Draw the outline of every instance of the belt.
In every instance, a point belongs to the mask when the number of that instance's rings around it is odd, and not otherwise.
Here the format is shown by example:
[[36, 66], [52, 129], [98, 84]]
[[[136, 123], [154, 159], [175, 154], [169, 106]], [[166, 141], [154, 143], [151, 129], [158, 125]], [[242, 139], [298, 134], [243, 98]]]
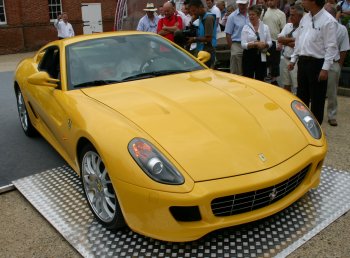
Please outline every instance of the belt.
[[288, 60], [291, 60], [291, 57], [286, 57], [288, 56], [283, 55], [284, 58]]
[[325, 59], [321, 58], [317, 58], [310, 56], [299, 56], [299, 60], [302, 60], [307, 61], [305, 60], [312, 61], [321, 61]]
[[241, 44], [241, 41], [234, 41], [231, 43], [236, 43]]
[[338, 60], [333, 60], [334, 63], [338, 63], [339, 62], [339, 58]]

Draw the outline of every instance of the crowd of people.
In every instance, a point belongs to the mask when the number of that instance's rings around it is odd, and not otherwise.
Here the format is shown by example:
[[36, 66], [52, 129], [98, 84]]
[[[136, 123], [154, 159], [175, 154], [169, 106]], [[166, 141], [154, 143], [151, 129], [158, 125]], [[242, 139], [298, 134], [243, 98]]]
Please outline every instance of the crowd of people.
[[[137, 29], [157, 33], [181, 45], [194, 53], [201, 50], [207, 51], [213, 56], [207, 65], [214, 68], [215, 60], [215, 51], [217, 35], [225, 33], [227, 44], [230, 50], [230, 72], [270, 83], [283, 88], [297, 95], [311, 110], [320, 124], [323, 122], [326, 96], [328, 98], [327, 115], [329, 125], [337, 126], [336, 114], [337, 110], [337, 90], [341, 68], [347, 53], [350, 48], [347, 30], [342, 23], [347, 22], [350, 17], [350, 0], [326, 0], [288, 0], [284, 6], [278, 6], [281, 2], [277, 0], [236, 0], [234, 5], [226, 6], [225, 1], [201, 0], [185, 0], [181, 10], [176, 10], [175, 3], [170, 1], [161, 6], [159, 15], [155, 14], [156, 8], [152, 4], [148, 4], [145, 10], [146, 14], [140, 21]], [[194, 25], [197, 29], [196, 35], [188, 35], [186, 29]], [[157, 22], [158, 26], [150, 26]]]
[[[282, 7], [279, 0], [234, 0], [235, 4], [226, 6], [226, 2], [222, 0], [184, 0], [181, 10], [177, 9], [175, 1], [168, 1], [157, 7], [152, 3], [148, 3], [144, 9], [145, 15], [139, 20], [136, 30], [156, 33], [180, 45], [194, 54], [202, 50], [211, 53], [211, 58], [205, 65], [214, 68], [215, 62], [215, 50], [218, 36], [224, 34], [230, 51], [230, 72], [270, 83], [283, 88], [297, 95], [311, 110], [320, 124], [323, 122], [326, 96], [328, 98], [327, 115], [329, 125], [337, 126], [336, 114], [337, 110], [337, 90], [341, 69], [348, 50], [350, 49], [348, 33], [344, 23], [350, 23], [350, 0], [294, 0], [289, 0]], [[54, 24], [58, 31], [58, 38], [71, 37], [75, 33], [67, 20], [67, 14], [62, 14]]]

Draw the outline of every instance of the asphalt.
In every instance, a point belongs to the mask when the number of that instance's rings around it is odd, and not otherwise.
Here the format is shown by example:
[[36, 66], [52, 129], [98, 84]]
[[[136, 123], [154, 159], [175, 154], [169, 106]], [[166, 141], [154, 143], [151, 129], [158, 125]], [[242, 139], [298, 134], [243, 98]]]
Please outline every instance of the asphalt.
[[33, 138], [26, 137], [21, 128], [18, 116], [15, 94], [13, 88], [13, 71], [0, 72], [0, 122], [1, 126], [0, 133], [0, 150], [3, 169], [0, 169], [0, 186], [7, 185], [16, 179], [27, 176], [39, 171], [43, 171], [51, 168], [67, 164], [48, 143], [39, 135]]
[[[80, 256], [70, 244], [48, 223], [16, 189], [12, 191], [0, 194], [0, 257], [78, 257]], [[350, 257], [350, 247], [349, 243], [350, 235], [350, 213], [348, 212], [334, 222], [321, 232], [292, 253], [289, 257]], [[338, 96], [339, 103], [338, 120], [339, 126], [335, 127], [331, 127], [325, 122], [322, 127], [327, 137], [329, 147], [326, 159], [325, 164], [344, 171], [350, 171], [350, 98], [342, 96]], [[0, 57], [0, 72], [3, 76], [5, 72], [12, 74], [19, 60], [33, 54], [33, 53], [14, 54]], [[1, 173], [16, 173], [13, 169], [8, 167], [8, 159], [12, 159], [16, 158], [16, 153], [10, 153], [12, 149], [10, 140], [1, 145], [0, 158], [1, 163], [0, 170]], [[1, 119], [6, 118], [4, 111], [7, 106], [2, 98], [0, 103], [1, 107], [0, 111], [0, 135], [5, 135], [9, 133], [1, 122]], [[35, 157], [29, 162], [33, 164], [42, 163]], [[20, 144], [14, 139], [12, 145]], [[0, 90], [4, 86], [0, 80]], [[43, 146], [39, 146], [38, 150], [42, 148], [50, 148]], [[51, 155], [59, 155], [53, 151]], [[47, 153], [39, 155], [45, 157]], [[56, 157], [57, 161], [62, 158]], [[21, 156], [19, 153], [17, 159]], [[35, 143], [27, 143], [31, 145]]]

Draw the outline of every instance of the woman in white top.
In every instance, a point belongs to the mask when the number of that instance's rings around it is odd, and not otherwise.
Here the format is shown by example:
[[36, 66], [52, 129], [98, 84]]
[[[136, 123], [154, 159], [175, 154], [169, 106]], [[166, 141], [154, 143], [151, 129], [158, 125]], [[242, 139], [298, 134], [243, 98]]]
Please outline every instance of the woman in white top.
[[260, 19], [262, 9], [258, 6], [254, 5], [254, 6], [249, 7], [248, 11], [249, 17], [250, 22], [243, 27], [241, 37], [241, 43], [243, 50], [244, 48], [242, 62], [243, 76], [257, 79], [263, 81], [265, 77], [267, 72], [266, 59], [266, 55], [268, 48], [272, 46], [272, 42], [270, 32], [268, 26], [263, 23]]

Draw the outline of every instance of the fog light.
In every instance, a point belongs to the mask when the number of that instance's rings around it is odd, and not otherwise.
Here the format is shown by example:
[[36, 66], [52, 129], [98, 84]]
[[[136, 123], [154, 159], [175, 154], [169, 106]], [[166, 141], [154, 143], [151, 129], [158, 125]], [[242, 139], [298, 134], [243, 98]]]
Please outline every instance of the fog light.
[[182, 222], [191, 222], [200, 221], [201, 219], [201, 215], [198, 206], [172, 206], [169, 208], [171, 213], [175, 219], [176, 220]]

